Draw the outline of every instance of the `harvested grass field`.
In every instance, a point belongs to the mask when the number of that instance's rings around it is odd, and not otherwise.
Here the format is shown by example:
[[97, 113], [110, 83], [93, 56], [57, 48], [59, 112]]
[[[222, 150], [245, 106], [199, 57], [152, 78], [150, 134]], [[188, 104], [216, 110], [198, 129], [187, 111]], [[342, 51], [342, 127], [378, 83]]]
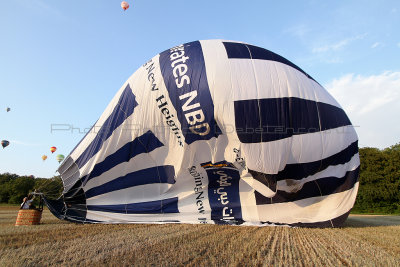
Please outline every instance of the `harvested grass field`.
[[385, 216], [351, 215], [342, 229], [314, 229], [279, 227], [246, 227], [207, 225], [143, 225], [79, 225], [58, 220], [45, 209], [41, 225], [15, 227], [14, 223], [18, 212], [17, 207], [0, 206], [0, 266], [42, 266], [46, 265], [91, 266], [107, 265], [116, 266], [136, 265], [173, 266], [181, 265], [198, 266], [343, 266], [400, 266], [400, 216]]

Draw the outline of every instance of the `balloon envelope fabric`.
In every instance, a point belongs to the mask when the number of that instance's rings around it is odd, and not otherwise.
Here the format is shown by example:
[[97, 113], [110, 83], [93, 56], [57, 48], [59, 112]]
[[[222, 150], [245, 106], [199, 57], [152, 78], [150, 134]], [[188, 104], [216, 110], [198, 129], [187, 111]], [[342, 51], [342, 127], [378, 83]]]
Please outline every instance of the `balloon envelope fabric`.
[[354, 204], [358, 188], [359, 160], [357, 135], [348, 117], [338, 103], [319, 83], [290, 61], [266, 49], [240, 42], [217, 40], [202, 40], [179, 45], [157, 55], [140, 67], [122, 86], [93, 127], [66, 158], [58, 169], [64, 184], [64, 193], [58, 201], [45, 200], [51, 211], [59, 218], [77, 222], [89, 223], [194, 223], [256, 225], [282, 225], [316, 227], [337, 227], [344, 222]]

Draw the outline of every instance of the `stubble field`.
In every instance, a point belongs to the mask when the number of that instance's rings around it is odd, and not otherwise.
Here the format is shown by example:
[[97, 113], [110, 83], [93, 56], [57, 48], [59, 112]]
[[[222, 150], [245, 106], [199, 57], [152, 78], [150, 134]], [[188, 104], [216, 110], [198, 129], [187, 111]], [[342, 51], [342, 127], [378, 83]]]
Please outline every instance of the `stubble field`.
[[58, 220], [45, 209], [42, 220], [42, 224], [37, 226], [13, 226], [18, 212], [17, 207], [0, 206], [0, 266], [33, 266], [64, 265], [97, 266], [101, 265], [122, 266], [130, 265], [141, 266], [180, 266], [184, 265], [193, 266], [400, 266], [400, 216], [363, 216], [351, 215], [343, 228], [333, 229], [318, 229], [275, 227], [246, 227], [207, 225], [187, 225], [183, 224], [153, 225], [140, 224], [136, 225], [79, 225]]

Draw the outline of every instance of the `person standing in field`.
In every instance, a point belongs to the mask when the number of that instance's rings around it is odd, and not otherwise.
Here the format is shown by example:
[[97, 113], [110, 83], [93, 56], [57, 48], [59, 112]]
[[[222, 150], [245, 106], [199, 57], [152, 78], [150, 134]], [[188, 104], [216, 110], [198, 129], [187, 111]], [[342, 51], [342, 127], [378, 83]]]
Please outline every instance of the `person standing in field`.
[[35, 208], [33, 204], [32, 203], [35, 197], [34, 195], [30, 200], [29, 198], [29, 194], [28, 197], [24, 197], [23, 202], [22, 204], [21, 202], [21, 208], [19, 209], [33, 209]]

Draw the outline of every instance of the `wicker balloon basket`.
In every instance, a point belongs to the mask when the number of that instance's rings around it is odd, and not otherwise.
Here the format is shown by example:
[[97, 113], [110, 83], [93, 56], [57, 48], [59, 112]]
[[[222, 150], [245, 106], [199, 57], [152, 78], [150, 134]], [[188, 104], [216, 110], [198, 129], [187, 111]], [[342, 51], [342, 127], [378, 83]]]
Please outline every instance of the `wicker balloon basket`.
[[32, 225], [36, 225], [40, 224], [40, 222], [42, 215], [42, 210], [32, 209], [20, 209], [16, 220], [15, 226]]

